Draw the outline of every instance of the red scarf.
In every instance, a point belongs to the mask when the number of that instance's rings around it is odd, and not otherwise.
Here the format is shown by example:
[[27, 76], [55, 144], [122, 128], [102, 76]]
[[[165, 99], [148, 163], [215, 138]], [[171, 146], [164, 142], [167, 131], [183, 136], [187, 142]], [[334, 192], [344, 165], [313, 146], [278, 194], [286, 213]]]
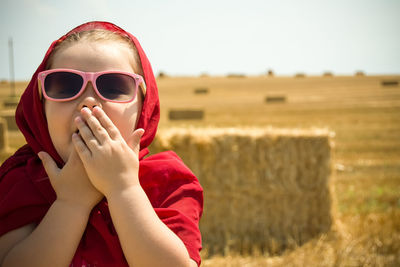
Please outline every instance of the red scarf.
[[[151, 143], [156, 133], [160, 114], [158, 93], [155, 78], [150, 64], [138, 41], [134, 36], [113, 24], [105, 22], [90, 22], [79, 26], [52, 43], [39, 67], [34, 74], [29, 84], [21, 97], [16, 113], [17, 124], [28, 144], [22, 147], [0, 167], [0, 235], [33, 222], [39, 224], [56, 198], [56, 195], [40, 160], [37, 156], [38, 151], [47, 151], [60, 166], [64, 164], [54, 147], [49, 134], [42, 103], [39, 99], [37, 77], [38, 73], [44, 70], [49, 56], [57, 44], [62, 41], [71, 33], [96, 29], [106, 29], [129, 37], [137, 48], [141, 63], [147, 88], [145, 97], [137, 128], [142, 128], [146, 131], [141, 139], [139, 177], [140, 183], [159, 217], [167, 226], [179, 236], [184, 243], [192, 259], [200, 264], [201, 237], [198, 225], [203, 209], [203, 194], [202, 189], [197, 179], [193, 174], [173, 152], [165, 152], [144, 158], [148, 152], [147, 146]], [[128, 266], [122, 250], [110, 216], [106, 199], [104, 199], [92, 210], [89, 221], [78, 248], [71, 264], [75, 267], [91, 264], [91, 266]]]

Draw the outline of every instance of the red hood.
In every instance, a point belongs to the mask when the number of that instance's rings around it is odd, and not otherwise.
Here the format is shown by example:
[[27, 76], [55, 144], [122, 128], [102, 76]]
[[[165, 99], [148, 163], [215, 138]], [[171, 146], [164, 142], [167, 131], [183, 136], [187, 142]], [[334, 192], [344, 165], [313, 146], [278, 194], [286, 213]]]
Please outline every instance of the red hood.
[[96, 29], [103, 29], [112, 31], [129, 37], [132, 41], [137, 49], [142, 67], [145, 81], [147, 87], [146, 94], [137, 126], [137, 128], [143, 128], [145, 132], [141, 139], [140, 148], [141, 146], [141, 158], [148, 152], [146, 148], [150, 145], [156, 133], [160, 115], [158, 91], [154, 75], [150, 63], [145, 54], [139, 42], [134, 36], [115, 25], [111, 23], [95, 21], [86, 23], [75, 28], [57, 40], [52, 43], [45, 56], [42, 62], [36, 71], [22, 96], [16, 111], [16, 121], [19, 128], [25, 137], [28, 144], [36, 154], [41, 151], [47, 151], [61, 166], [63, 161], [56, 151], [51, 141], [44, 113], [43, 104], [39, 97], [37, 77], [38, 73], [44, 70], [49, 56], [57, 44], [65, 39], [69, 34]]

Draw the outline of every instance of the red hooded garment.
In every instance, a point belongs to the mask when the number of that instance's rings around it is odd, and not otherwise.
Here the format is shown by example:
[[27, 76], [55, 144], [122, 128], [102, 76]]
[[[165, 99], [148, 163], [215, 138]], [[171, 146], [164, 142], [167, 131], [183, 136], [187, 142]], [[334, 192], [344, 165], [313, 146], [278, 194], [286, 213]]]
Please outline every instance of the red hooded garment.
[[[146, 131], [141, 139], [139, 178], [141, 184], [158, 216], [184, 243], [191, 258], [200, 264], [201, 237], [198, 225], [203, 209], [203, 191], [196, 177], [173, 152], [165, 152], [144, 158], [148, 152], [147, 146], [151, 143], [156, 133], [159, 117], [159, 101], [157, 87], [150, 63], [147, 58], [138, 41], [134, 36], [113, 24], [105, 22], [89, 22], [77, 27], [59, 39], [53, 42], [22, 96], [16, 111], [16, 121], [28, 144], [23, 146], [0, 167], [0, 236], [12, 230], [31, 223], [39, 224], [56, 198], [56, 194], [52, 187], [37, 153], [41, 151], [47, 151], [60, 166], [64, 164], [53, 145], [49, 134], [42, 103], [39, 97], [38, 90], [37, 76], [39, 72], [44, 70], [48, 58], [54, 47], [71, 33], [96, 29], [106, 29], [129, 37], [137, 48], [141, 63], [147, 88], [142, 110], [138, 123], [137, 128], [142, 128]], [[92, 210], [87, 226], [70, 266], [128, 266], [111, 219], [106, 199], [104, 198]]]

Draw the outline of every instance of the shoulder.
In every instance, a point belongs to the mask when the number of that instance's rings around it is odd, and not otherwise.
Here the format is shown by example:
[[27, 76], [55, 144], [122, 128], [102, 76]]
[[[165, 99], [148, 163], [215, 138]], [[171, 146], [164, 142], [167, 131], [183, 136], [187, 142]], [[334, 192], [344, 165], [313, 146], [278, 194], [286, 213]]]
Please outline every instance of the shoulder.
[[155, 154], [151, 155], [143, 159], [143, 162], [154, 161], [154, 160], [165, 161], [175, 160], [179, 161], [183, 162], [182, 161], [178, 155], [173, 151], [165, 151]]
[[146, 192], [153, 206], [158, 206], [168, 198], [180, 195], [189, 195], [196, 196], [195, 198], [202, 199], [203, 190], [197, 178], [189, 168], [184, 163], [174, 151], [166, 151], [147, 157], [141, 161], [139, 172], [139, 177], [141, 185]]
[[3, 163], [0, 167], [0, 181], [7, 173], [13, 169], [20, 167], [27, 164], [28, 159], [32, 157], [34, 154], [31, 148], [27, 145], [25, 145], [19, 149], [11, 156], [6, 160]]
[[140, 171], [144, 174], [148, 172], [161, 175], [163, 174], [169, 176], [178, 174], [183, 175], [187, 178], [191, 177], [195, 179], [195, 176], [189, 168], [185, 164], [182, 160], [175, 152], [171, 151], [166, 151], [164, 152], [158, 153], [150, 156], [142, 160], [140, 167], [141, 167]]
[[3, 163], [0, 168], [0, 196], [4, 197], [6, 193], [11, 191], [12, 187], [26, 180], [27, 175], [26, 174], [26, 167], [28, 163], [29, 158], [30, 158], [34, 155], [32, 151], [29, 147], [23, 146]]
[[32, 179], [36, 174], [40, 172], [40, 166], [35, 165], [35, 155], [29, 147], [24, 146], [20, 149], [12, 156], [4, 162], [0, 168], [0, 235], [29, 223], [36, 221], [41, 218], [48, 208], [48, 202], [35, 185]]

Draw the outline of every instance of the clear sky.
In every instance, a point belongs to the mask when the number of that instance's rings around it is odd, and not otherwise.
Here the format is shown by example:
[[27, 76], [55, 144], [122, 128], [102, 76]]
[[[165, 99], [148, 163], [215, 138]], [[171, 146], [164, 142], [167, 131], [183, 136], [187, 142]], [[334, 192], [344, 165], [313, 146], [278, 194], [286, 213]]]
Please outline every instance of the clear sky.
[[268, 69], [272, 69], [277, 75], [291, 75], [301, 72], [315, 76], [329, 70], [335, 74], [353, 75], [355, 71], [361, 70], [368, 74], [400, 74], [400, 0], [239, 0], [140, 0], [70, 0], [66, 1], [46, 0], [0, 0], [0, 79], [9, 79], [8, 39], [12, 36], [14, 44], [15, 77], [18, 81], [30, 79], [52, 41], [58, 38], [77, 25], [92, 20], [106, 20], [114, 23], [135, 35], [140, 41], [152, 64], [155, 74], [162, 71], [172, 75], [197, 75], [204, 73], [215, 75], [224, 75], [230, 73], [242, 73], [250, 75], [264, 74]]

